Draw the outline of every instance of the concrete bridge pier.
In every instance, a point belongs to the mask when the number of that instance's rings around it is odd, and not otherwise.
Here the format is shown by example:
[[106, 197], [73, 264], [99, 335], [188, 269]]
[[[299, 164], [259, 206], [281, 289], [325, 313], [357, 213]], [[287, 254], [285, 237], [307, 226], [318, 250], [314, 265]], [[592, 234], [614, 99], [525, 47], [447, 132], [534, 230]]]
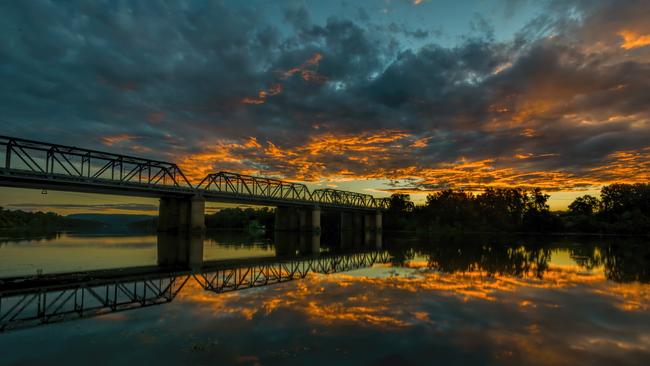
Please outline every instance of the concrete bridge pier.
[[339, 214], [340, 218], [339, 228], [340, 242], [341, 248], [349, 249], [351, 248], [360, 246], [363, 242], [363, 227], [364, 219], [362, 213], [356, 212], [341, 211]]
[[158, 231], [171, 233], [192, 232], [200, 232], [205, 230], [205, 200], [201, 197], [184, 198], [170, 197], [160, 197], [158, 224]]
[[363, 218], [364, 247], [373, 247], [377, 249], [382, 249], [382, 224], [383, 224], [381, 211], [377, 211], [376, 213], [372, 214], [365, 214]]
[[282, 206], [278, 206], [275, 210], [275, 231], [297, 231], [299, 227], [299, 217], [296, 208], [292, 207]]
[[381, 210], [371, 214], [365, 214], [363, 218], [363, 230], [366, 232], [382, 232], [383, 226], [382, 214]]
[[321, 231], [321, 211], [320, 207], [316, 206], [310, 209], [302, 209], [303, 214], [301, 216], [301, 229], [305, 234], [306, 243], [309, 247], [308, 252], [316, 255], [320, 253]]
[[275, 231], [293, 231], [312, 232], [320, 234], [321, 228], [321, 211], [319, 207], [307, 208], [298, 208], [294, 207], [278, 206], [275, 211]]

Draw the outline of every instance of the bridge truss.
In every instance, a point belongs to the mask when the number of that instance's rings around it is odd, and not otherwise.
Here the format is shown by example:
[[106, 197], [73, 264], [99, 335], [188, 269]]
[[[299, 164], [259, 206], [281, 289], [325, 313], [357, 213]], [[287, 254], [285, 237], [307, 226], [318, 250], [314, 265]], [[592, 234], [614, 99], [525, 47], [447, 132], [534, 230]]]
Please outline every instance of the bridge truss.
[[4, 136], [0, 136], [0, 180], [5, 184], [30, 188], [76, 189], [100, 193], [129, 193], [159, 196], [170, 193], [190, 196], [201, 195], [215, 199], [228, 199], [236, 201], [262, 202], [260, 204], [288, 204], [334, 206], [341, 208], [376, 209], [384, 210], [390, 206], [390, 200], [386, 198], [379, 199], [367, 194], [331, 189], [317, 189], [311, 192], [305, 184], [227, 172], [209, 174], [194, 187], [179, 167], [173, 163], [74, 147]]
[[0, 165], [4, 168], [4, 174], [19, 175], [30, 177], [39, 177], [51, 180], [57, 180], [93, 183], [113, 183], [119, 185], [170, 186], [174, 187], [193, 188], [181, 170], [176, 164], [160, 161], [97, 151], [4, 136], [0, 136], [0, 157], [2, 161]]
[[200, 190], [213, 191], [237, 195], [253, 196], [274, 199], [302, 201], [309, 201], [311, 196], [309, 191], [305, 184], [288, 182], [280, 180], [239, 174], [227, 172], [221, 172], [210, 174], [195, 187]]

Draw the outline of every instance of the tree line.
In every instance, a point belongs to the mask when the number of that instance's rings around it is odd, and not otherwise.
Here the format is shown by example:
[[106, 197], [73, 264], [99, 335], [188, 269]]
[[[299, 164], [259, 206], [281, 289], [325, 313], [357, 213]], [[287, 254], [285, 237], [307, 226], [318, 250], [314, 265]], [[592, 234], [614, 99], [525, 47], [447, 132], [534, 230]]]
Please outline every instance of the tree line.
[[576, 198], [568, 207], [568, 211], [555, 213], [550, 211], [548, 203], [549, 196], [540, 189], [526, 190], [518, 188], [487, 188], [480, 195], [461, 190], [445, 190], [429, 194], [424, 205], [408, 205], [409, 195], [401, 194], [392, 194], [390, 207], [385, 216], [384, 230], [411, 230], [432, 232], [443, 231], [516, 232], [580, 232], [616, 234], [648, 234], [650, 230], [650, 184], [614, 184], [603, 187], [600, 192], [600, 197], [586, 195]]
[[70, 218], [51, 212], [27, 212], [20, 210], [6, 210], [0, 206], [0, 229], [12, 229], [38, 231], [76, 230], [93, 229], [103, 228], [104, 224], [96, 221], [80, 219]]

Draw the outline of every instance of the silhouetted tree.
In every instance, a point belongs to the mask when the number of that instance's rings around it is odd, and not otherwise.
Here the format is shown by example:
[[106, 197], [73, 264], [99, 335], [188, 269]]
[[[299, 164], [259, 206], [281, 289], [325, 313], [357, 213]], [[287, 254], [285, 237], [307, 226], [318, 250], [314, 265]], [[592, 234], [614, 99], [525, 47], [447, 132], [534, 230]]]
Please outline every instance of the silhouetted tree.
[[446, 190], [427, 195], [424, 215], [429, 225], [438, 227], [443, 226], [461, 228], [467, 228], [475, 226], [477, 217], [475, 198], [472, 194], [462, 191]]
[[639, 184], [614, 184], [606, 186], [601, 189], [600, 200], [590, 196], [579, 197], [569, 205], [569, 213], [564, 217], [568, 227], [577, 231], [591, 231], [626, 234], [650, 234], [650, 184]]
[[600, 206], [600, 201], [596, 197], [589, 195], [585, 195], [575, 199], [568, 207], [571, 213], [577, 215], [584, 215], [588, 216], [592, 215], [598, 211]]
[[387, 230], [399, 230], [416, 229], [413, 220], [413, 206], [410, 200], [410, 196], [407, 194], [402, 194], [396, 193], [391, 195], [389, 208], [384, 214], [383, 227]]

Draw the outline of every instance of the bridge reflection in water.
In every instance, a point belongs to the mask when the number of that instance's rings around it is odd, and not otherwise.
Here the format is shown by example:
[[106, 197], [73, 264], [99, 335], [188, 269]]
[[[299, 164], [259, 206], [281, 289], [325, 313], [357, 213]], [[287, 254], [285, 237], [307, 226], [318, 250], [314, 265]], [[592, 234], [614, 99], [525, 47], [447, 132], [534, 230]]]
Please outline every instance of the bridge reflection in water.
[[160, 265], [48, 275], [35, 277], [19, 277], [0, 280], [0, 331], [15, 329], [147, 307], [171, 302], [189, 281], [196, 281], [204, 290], [219, 293], [270, 285], [305, 278], [310, 272], [328, 274], [365, 268], [377, 263], [388, 263], [391, 257], [388, 252], [377, 249], [359, 248], [352, 252], [320, 254], [320, 246], [315, 249], [313, 241], [307, 246], [303, 240], [297, 238], [298, 248], [308, 248], [307, 254], [300, 250], [294, 251], [291, 242], [285, 250], [290, 256], [273, 257], [219, 261], [202, 261], [202, 236], [190, 237], [183, 243], [174, 242], [178, 237], [164, 235], [159, 238], [158, 254]]

